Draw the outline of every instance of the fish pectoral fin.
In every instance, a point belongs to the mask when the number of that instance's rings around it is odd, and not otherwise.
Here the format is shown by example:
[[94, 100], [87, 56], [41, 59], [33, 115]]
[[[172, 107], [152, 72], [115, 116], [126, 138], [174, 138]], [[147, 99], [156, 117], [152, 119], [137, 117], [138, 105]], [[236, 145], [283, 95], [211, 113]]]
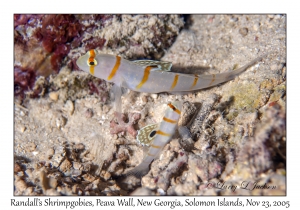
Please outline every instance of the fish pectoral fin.
[[111, 90], [113, 95], [114, 96], [110, 98], [113, 98], [114, 108], [115, 111], [119, 113], [122, 113], [122, 104], [121, 100], [122, 92], [122, 87], [118, 86], [119, 85], [114, 84]]
[[114, 108], [116, 112], [122, 113], [122, 103], [121, 98], [123, 93], [126, 92], [126, 88], [128, 87], [124, 78], [120, 78], [119, 85], [115, 84], [113, 86], [111, 90], [111, 92], [113, 95]]
[[170, 71], [172, 66], [172, 63], [167, 61], [163, 61], [147, 60], [134, 60], [136, 61], [132, 61], [136, 64], [143, 66], [148, 66], [155, 67], [150, 70], [152, 71], [157, 71], [155, 70], [166, 71]]

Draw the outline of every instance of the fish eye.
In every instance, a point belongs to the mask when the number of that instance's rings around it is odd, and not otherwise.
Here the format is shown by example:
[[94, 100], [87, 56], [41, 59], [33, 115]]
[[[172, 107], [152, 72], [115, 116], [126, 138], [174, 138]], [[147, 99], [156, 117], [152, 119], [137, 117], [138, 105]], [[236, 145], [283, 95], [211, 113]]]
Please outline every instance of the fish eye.
[[96, 59], [92, 58], [89, 58], [87, 62], [88, 66], [96, 66], [97, 64], [97, 63]]
[[156, 130], [154, 130], [148, 135], [152, 138], [156, 133]]

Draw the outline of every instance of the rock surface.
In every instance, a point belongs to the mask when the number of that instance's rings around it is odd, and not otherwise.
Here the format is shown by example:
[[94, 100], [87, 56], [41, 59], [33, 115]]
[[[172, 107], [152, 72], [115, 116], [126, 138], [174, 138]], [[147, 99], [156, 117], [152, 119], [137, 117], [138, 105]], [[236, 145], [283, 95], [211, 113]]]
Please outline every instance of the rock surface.
[[[31, 87], [39, 93], [35, 99], [26, 93], [22, 99], [15, 98], [14, 173], [15, 195], [131, 195], [209, 195], [286, 195], [286, 42], [286, 15], [192, 15], [186, 17], [185, 28], [180, 31], [184, 20], [178, 16], [155, 16], [139, 17], [127, 15], [110, 17], [106, 20], [76, 16], [80, 24], [100, 30], [89, 31], [79, 43], [71, 40], [72, 47], [59, 65], [59, 73], [50, 75], [47, 79], [39, 77]], [[209, 74], [235, 69], [263, 54], [269, 53], [264, 59], [233, 80], [214, 87], [182, 95], [173, 95], [165, 93], [151, 94], [128, 92], [122, 96], [123, 111], [129, 118], [131, 134], [125, 126], [122, 132], [113, 134], [110, 126], [114, 119], [113, 103], [110, 98], [111, 84], [91, 76], [81, 71], [73, 71], [72, 60], [85, 52], [95, 38], [107, 40], [99, 49], [106, 53], [121, 54], [128, 58], [145, 58], [160, 59], [173, 62], [173, 70], [179, 72]], [[149, 124], [160, 122], [168, 102], [176, 99], [185, 102], [183, 116], [180, 122], [183, 126], [188, 124], [193, 138], [185, 144], [178, 134], [164, 148], [159, 158], [152, 162], [149, 173], [140, 180], [129, 177], [119, 177], [140, 163], [143, 156], [143, 148], [137, 143], [132, 134], [137, 130]], [[15, 45], [17, 72], [16, 83], [25, 86], [32, 83], [31, 79], [36, 77], [25, 71], [26, 85], [21, 79], [22, 69], [35, 67], [28, 67], [32, 54], [25, 58], [20, 57], [22, 43]], [[26, 22], [19, 19], [15, 29], [17, 38], [31, 36], [33, 29], [28, 26], [21, 28]], [[30, 45], [40, 57], [41, 62], [47, 62], [47, 53], [43, 51], [45, 46], [31, 40]], [[139, 43], [136, 47], [122, 42], [129, 33], [128, 39]], [[251, 188], [256, 183], [276, 189]], [[171, 37], [175, 38], [178, 35], [173, 45], [162, 43]], [[118, 36], [120, 41], [110, 42], [114, 36]], [[109, 27], [101, 30], [100, 22]], [[241, 189], [247, 182], [249, 189]], [[109, 34], [109, 28], [118, 34]], [[159, 35], [161, 44], [154, 38]], [[41, 17], [36, 16], [37, 25]], [[67, 27], [80, 27], [75, 24]], [[55, 55], [55, 50], [48, 54]], [[232, 186], [239, 186], [234, 191]], [[124, 126], [128, 124], [125, 119]]]

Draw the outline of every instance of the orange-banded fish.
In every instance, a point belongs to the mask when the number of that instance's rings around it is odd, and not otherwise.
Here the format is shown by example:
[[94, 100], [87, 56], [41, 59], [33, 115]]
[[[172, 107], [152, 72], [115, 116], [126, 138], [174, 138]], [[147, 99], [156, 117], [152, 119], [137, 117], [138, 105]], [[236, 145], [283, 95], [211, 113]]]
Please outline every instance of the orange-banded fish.
[[161, 61], [145, 60], [130, 61], [117, 56], [105, 54], [99, 54], [94, 50], [90, 50], [76, 61], [77, 66], [81, 69], [97, 77], [105, 80], [109, 82], [113, 82], [118, 86], [127, 88], [135, 91], [151, 93], [168, 92], [180, 92], [197, 90], [213, 86], [231, 80], [235, 77], [260, 60], [263, 56], [255, 59], [247, 64], [238, 69], [218, 74], [206, 75], [187, 74], [171, 72], [172, 62]]
[[[148, 133], [149, 133], [151, 138], [154, 137], [153, 141], [149, 142], [149, 148], [141, 163], [125, 175], [133, 175], [137, 177], [140, 177], [148, 172], [150, 163], [156, 158], [157, 158], [160, 153], [164, 147], [171, 139], [176, 130], [178, 120], [179, 120], [181, 113], [182, 106], [182, 102], [176, 101], [172, 103], [169, 103], [167, 109], [163, 118], [159, 126], [155, 126], [158, 124], [154, 124], [149, 127], [144, 127], [144, 128], [150, 128], [149, 132], [147, 129], [145, 131], [146, 135], [143, 139], [148, 139]], [[138, 133], [142, 136], [144, 134]]]

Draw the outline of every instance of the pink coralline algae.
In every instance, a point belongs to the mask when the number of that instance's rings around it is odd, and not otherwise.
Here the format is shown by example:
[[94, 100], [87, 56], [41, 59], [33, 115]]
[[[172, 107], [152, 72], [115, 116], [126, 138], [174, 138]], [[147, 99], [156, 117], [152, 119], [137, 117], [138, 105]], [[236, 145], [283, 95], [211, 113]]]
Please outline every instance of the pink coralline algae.
[[[40, 76], [48, 77], [51, 73], [58, 73], [62, 67], [66, 66], [72, 70], [79, 70], [76, 64], [77, 58], [82, 54], [91, 49], [103, 50], [120, 54], [129, 59], [144, 58], [150, 55], [159, 58], [163, 55], [161, 52], [172, 44], [180, 29], [183, 25], [183, 19], [178, 15], [82, 15], [52, 14], [44, 15], [16, 14], [14, 17], [14, 48], [15, 54], [14, 58], [15, 66], [25, 72], [27, 71], [34, 72], [32, 78], [36, 78]], [[15, 74], [15, 86], [19, 87], [19, 84], [23, 77], [17, 77], [21, 74]], [[19, 89], [20, 93], [25, 90]], [[170, 30], [166, 29], [170, 26]]]
[[52, 69], [57, 73], [63, 63], [62, 61], [64, 57], [68, 54], [71, 48], [74, 38], [79, 37], [82, 32], [82, 27], [80, 23], [76, 19], [74, 15], [42, 15], [38, 16], [32, 15], [33, 16], [25, 15], [15, 15], [15, 29], [19, 34], [14, 38], [19, 40], [22, 38], [27, 41], [24, 46], [30, 45], [30, 42], [36, 41], [40, 43], [43, 47], [46, 53], [50, 54], [51, 58], [51, 63]]
[[22, 98], [24, 98], [24, 91], [27, 91], [33, 88], [35, 81], [36, 75], [34, 71], [29, 69], [23, 69], [19, 67], [15, 67], [14, 70], [14, 75], [15, 79], [14, 84], [14, 94], [21, 97]]
[[96, 80], [90, 81], [88, 83], [89, 90], [89, 94], [91, 94], [91, 95], [95, 93], [96, 94], [100, 97], [103, 102], [107, 102], [106, 101], [108, 97], [108, 95], [106, 89], [107, 87], [105, 82], [102, 81], [104, 80], [97, 79]]
[[[134, 126], [140, 118], [142, 116], [138, 113], [129, 113], [128, 115], [128, 119], [129, 117], [127, 124], [126, 121], [127, 121], [125, 116], [123, 113], [117, 123], [113, 120], [110, 122], [111, 132], [111, 134], [117, 134], [122, 132], [126, 132], [126, 131], [130, 134], [135, 137], [137, 134], [137, 132]], [[120, 117], [117, 117], [119, 114], [120, 113], [116, 113], [115, 115], [117, 119]]]
[[[64, 59], [72, 49], [78, 48], [82, 44], [83, 34], [88, 27], [86, 27], [81, 23], [81, 19], [74, 15], [14, 15], [14, 21], [15, 33], [14, 37], [15, 51], [15, 95], [25, 94], [22, 92], [32, 88], [37, 76], [47, 76], [52, 72], [58, 72], [64, 63], [65, 65]], [[87, 47], [85, 48], [99, 47], [103, 47], [105, 40], [97, 38], [95, 39], [92, 38], [83, 42]], [[68, 64], [70, 68], [77, 68], [74, 65], [76, 59], [74, 57], [74, 63], [72, 59]], [[92, 18], [88, 14], [88, 18]], [[94, 27], [91, 24], [90, 27]]]

